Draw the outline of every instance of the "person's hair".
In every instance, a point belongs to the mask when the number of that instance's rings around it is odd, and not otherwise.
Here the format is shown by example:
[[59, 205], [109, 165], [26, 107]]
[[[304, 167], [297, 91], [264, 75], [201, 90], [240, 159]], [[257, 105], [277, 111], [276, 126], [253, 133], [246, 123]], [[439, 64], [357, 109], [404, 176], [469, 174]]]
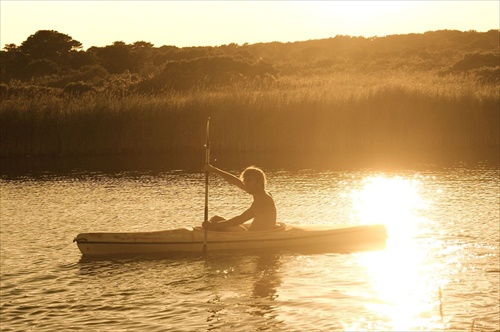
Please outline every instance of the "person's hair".
[[266, 186], [266, 178], [265, 174], [260, 168], [253, 166], [248, 166], [241, 174], [240, 178], [243, 182], [246, 178], [247, 179], [252, 177], [255, 178], [262, 184], [264, 190]]

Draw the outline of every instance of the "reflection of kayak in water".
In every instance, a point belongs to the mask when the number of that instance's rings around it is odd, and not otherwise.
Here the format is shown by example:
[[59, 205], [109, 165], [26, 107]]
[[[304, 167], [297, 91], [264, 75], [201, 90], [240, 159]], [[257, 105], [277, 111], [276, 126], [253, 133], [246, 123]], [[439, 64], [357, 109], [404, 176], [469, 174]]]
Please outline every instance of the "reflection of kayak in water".
[[[290, 250], [299, 249], [312, 249], [335, 252], [344, 252], [374, 248], [385, 242], [387, 235], [385, 225], [362, 225], [358, 226], [342, 225], [287, 225], [279, 222], [274, 230], [264, 231], [244, 231], [240, 232], [220, 231], [207, 231], [207, 251], [230, 250], [267, 249], [273, 248]], [[204, 231], [201, 227], [194, 227], [148, 232], [108, 233], [80, 233], [74, 240], [84, 256], [107, 255], [156, 254], [179, 252], [202, 252]]]

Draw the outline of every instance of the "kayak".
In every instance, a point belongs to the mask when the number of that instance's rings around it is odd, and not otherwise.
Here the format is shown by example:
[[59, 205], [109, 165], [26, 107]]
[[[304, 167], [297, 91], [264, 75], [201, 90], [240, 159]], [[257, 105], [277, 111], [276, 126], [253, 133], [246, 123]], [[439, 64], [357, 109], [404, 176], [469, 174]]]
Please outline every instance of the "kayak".
[[[278, 223], [274, 230], [260, 231], [207, 231], [206, 246], [206, 251], [269, 249], [282, 249], [286, 250], [307, 249], [338, 252], [346, 252], [376, 248], [385, 243], [387, 233], [384, 225], [297, 225]], [[77, 235], [74, 240], [83, 256], [132, 255], [181, 253], [195, 252], [202, 253], [204, 246], [204, 229], [200, 227], [188, 227], [159, 231], [146, 232], [98, 233], [82, 233]]]

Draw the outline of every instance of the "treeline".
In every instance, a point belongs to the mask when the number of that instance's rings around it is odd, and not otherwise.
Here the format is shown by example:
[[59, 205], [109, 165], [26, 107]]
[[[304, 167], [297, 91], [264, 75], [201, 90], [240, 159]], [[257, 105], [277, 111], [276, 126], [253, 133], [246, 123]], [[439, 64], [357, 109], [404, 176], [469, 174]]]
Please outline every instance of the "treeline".
[[241, 82], [251, 81], [268, 83], [281, 76], [295, 76], [325, 75], [338, 73], [413, 72], [431, 72], [438, 75], [467, 75], [483, 83], [496, 85], [499, 81], [499, 30], [491, 30], [487, 32], [444, 30], [425, 33], [366, 38], [362, 37], [338, 36], [332, 38], [288, 43], [276, 42], [238, 45], [234, 44], [210, 47], [197, 47], [155, 46], [149, 42], [141, 41], [129, 44], [119, 41], [105, 47], [90, 47], [85, 51], [82, 44], [70, 36], [56, 31], [40, 30], [27, 38], [21, 45], [7, 44], [0, 53], [1, 88], [3, 93], [25, 93], [29, 90], [46, 91], [53, 89], [74, 93], [93, 91], [100, 91], [124, 93], [154, 93], [225, 86]]

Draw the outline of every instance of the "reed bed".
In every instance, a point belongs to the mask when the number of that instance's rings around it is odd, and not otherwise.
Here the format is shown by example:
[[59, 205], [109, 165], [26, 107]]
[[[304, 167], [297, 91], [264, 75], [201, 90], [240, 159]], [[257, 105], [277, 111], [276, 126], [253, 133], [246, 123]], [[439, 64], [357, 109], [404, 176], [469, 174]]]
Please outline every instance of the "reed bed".
[[247, 82], [219, 88], [184, 92], [174, 92], [159, 96], [134, 95], [120, 96], [97, 94], [68, 97], [45, 94], [29, 97], [18, 96], [2, 100], [0, 108], [0, 157], [25, 156], [154, 155], [202, 154], [206, 119], [211, 116], [211, 134], [212, 148], [215, 154], [244, 154], [293, 155], [308, 158], [326, 159], [346, 155], [372, 156], [378, 158], [432, 157], [459, 159], [466, 155], [479, 155], [498, 162], [499, 136], [499, 91], [497, 86], [482, 85], [466, 78], [448, 77], [420, 74], [386, 73], [382, 75], [369, 74], [365, 76], [344, 74], [309, 77], [285, 77], [267, 82]]

